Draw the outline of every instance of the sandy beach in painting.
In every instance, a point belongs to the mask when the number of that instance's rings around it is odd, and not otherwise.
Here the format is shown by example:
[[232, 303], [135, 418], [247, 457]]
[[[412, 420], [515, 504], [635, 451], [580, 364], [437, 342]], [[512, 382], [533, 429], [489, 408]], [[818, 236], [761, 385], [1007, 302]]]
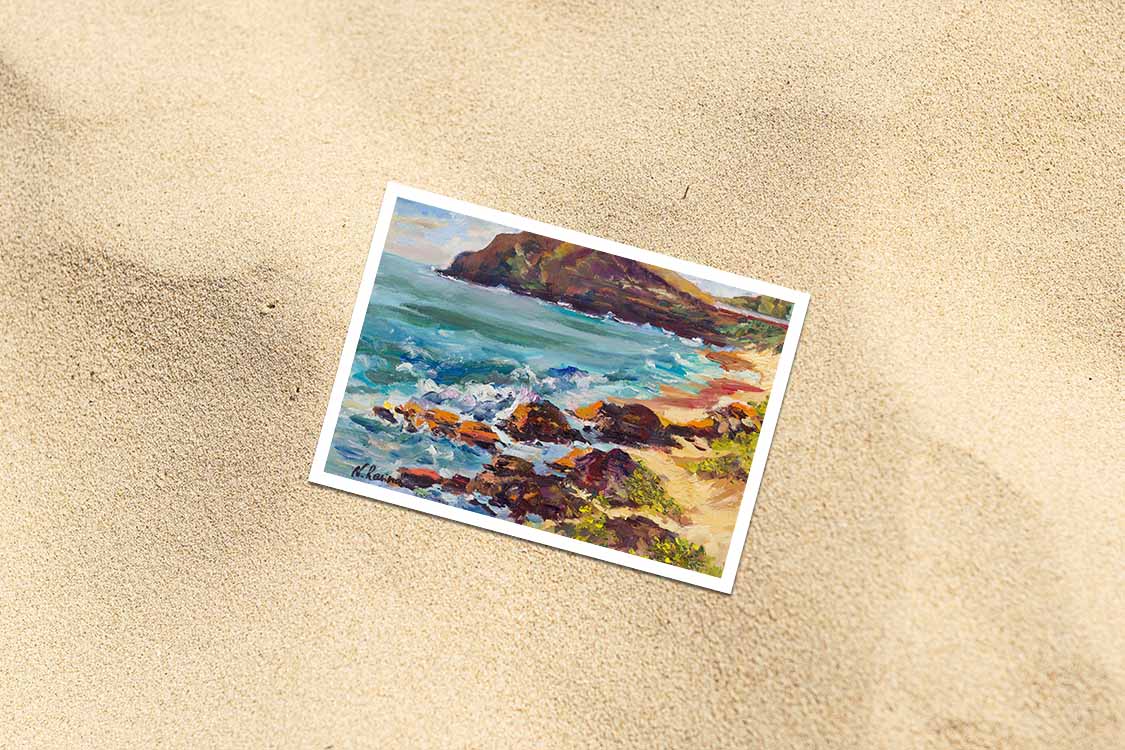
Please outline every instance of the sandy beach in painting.
[[792, 312], [792, 303], [443, 209], [398, 197], [325, 463], [326, 472], [711, 576], [722, 576]]
[[[667, 449], [639, 448], [626, 449], [634, 459], [652, 468], [663, 480], [670, 495], [677, 498], [684, 509], [687, 523], [676, 528], [677, 533], [702, 547], [716, 559], [723, 559], [727, 552], [743, 497], [744, 483], [734, 474], [706, 477], [692, 469], [709, 457], [709, 446], [681, 440], [679, 445]], [[707, 382], [696, 392], [671, 386], [663, 387], [661, 395], [643, 402], [667, 425], [707, 419], [708, 413], [733, 403], [765, 406], [780, 356], [774, 352], [748, 350], [736, 352], [702, 352], [730, 371]], [[744, 378], [752, 374], [757, 376], [755, 385], [748, 384]]]

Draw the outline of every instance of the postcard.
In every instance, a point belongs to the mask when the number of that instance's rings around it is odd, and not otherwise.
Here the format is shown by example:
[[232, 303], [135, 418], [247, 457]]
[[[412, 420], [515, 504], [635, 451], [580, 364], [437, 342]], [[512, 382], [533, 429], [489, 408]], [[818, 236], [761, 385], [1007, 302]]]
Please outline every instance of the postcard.
[[809, 300], [807, 294], [392, 183], [386, 191], [309, 479], [326, 486], [730, 594]]

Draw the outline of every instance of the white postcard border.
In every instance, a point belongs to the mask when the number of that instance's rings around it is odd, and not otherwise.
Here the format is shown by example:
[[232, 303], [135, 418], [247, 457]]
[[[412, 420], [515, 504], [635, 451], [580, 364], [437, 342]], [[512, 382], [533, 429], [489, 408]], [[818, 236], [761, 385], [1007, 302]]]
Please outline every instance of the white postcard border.
[[[308, 481], [433, 515], [728, 594], [732, 591], [791, 371], [810, 298], [808, 294], [668, 256], [431, 193], [390, 181], [386, 188], [315, 454]], [[794, 303], [757, 445], [721, 577], [716, 577], [508, 521], [468, 511], [399, 491], [328, 473], [325, 469], [335, 429], [394, 210], [399, 197], [516, 229], [543, 235], [711, 281]]]

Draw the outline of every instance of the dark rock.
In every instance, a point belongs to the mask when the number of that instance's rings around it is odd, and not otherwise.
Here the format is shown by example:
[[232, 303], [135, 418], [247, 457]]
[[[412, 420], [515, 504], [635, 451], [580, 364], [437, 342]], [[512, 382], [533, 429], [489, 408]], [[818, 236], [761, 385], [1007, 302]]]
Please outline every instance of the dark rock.
[[499, 494], [505, 482], [505, 478], [488, 469], [484, 469], [471, 478], [467, 486], [467, 492], [481, 495], [487, 498], [492, 498]]
[[374, 416], [378, 417], [384, 421], [392, 424], [397, 421], [394, 414], [391, 410], [379, 405], [373, 407], [372, 412]]
[[526, 460], [510, 454], [504, 454], [495, 457], [487, 468], [499, 476], [527, 476], [535, 474], [534, 467], [532, 463]]
[[397, 483], [403, 487], [408, 489], [427, 488], [442, 482], [442, 477], [435, 471], [423, 468], [405, 468], [398, 470]]
[[553, 404], [547, 401], [521, 403], [516, 407], [511, 416], [500, 423], [499, 427], [517, 440], [526, 441], [536, 441], [556, 443], [566, 443], [583, 440], [580, 434], [570, 426], [563, 412]]
[[632, 552], [639, 555], [646, 555], [651, 550], [653, 542], [657, 540], [670, 540], [678, 537], [675, 533], [662, 527], [647, 517], [637, 515], [626, 517], [609, 517], [604, 525], [607, 532], [611, 532], [614, 540], [611, 544], [613, 548], [623, 551]]
[[499, 456], [492, 464], [468, 482], [468, 491], [487, 497], [492, 504], [508, 508], [515, 519], [521, 522], [527, 515], [536, 515], [542, 518], [556, 520], [575, 515], [580, 504], [579, 499], [568, 492], [560, 477], [536, 475], [531, 464], [514, 456]]
[[667, 445], [671, 441], [662, 422], [657, 414], [643, 404], [633, 403], [621, 405], [600, 401], [579, 409], [575, 413], [579, 418], [593, 423], [606, 441], [627, 445]]
[[625, 500], [625, 482], [639, 466], [625, 451], [616, 448], [607, 452], [599, 450], [592, 450], [576, 458], [573, 467], [567, 474], [567, 479], [576, 486], [592, 494], [601, 494], [612, 501]]
[[575, 513], [578, 500], [570, 495], [555, 477], [533, 476], [518, 479], [505, 485], [499, 496], [492, 498], [510, 508], [514, 515], [521, 518], [530, 515], [537, 515], [545, 519], [559, 520]]
[[443, 479], [441, 484], [444, 491], [456, 494], [465, 494], [470, 482], [470, 478], [460, 474], [456, 474], [448, 479]]

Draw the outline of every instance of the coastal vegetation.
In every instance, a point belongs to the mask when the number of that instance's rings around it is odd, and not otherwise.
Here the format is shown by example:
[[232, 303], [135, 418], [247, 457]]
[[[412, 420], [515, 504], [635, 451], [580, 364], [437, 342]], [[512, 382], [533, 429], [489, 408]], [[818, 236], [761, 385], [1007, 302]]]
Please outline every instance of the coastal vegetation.
[[733, 324], [725, 325], [720, 328], [721, 334], [731, 341], [751, 344], [761, 349], [767, 349], [780, 353], [786, 334], [786, 329], [764, 321], [747, 318]]
[[747, 479], [758, 439], [758, 433], [742, 434], [719, 438], [712, 442], [709, 446], [713, 454], [691, 465], [691, 472], [710, 479], [729, 477], [743, 480]]
[[[522, 403], [493, 425], [471, 420], [449, 410], [430, 408], [411, 401], [389, 408], [385, 405], [374, 406], [365, 424], [380, 422], [396, 425], [406, 432], [425, 430], [494, 455], [476, 476], [450, 475], [425, 467], [403, 467], [379, 480], [424, 496], [435, 491], [473, 496], [485, 508], [502, 508], [514, 521], [531, 523], [579, 540], [624, 551], [715, 576], [720, 568], [702, 546], [685, 538], [670, 528], [689, 521], [690, 511], [670, 493], [664, 479], [644, 462], [619, 447], [606, 450], [590, 445], [624, 441], [666, 451], [669, 445], [705, 444], [708, 456], [689, 465], [688, 470], [700, 478], [730, 482], [745, 481], [753, 459], [765, 403], [752, 406], [733, 401], [689, 422], [664, 424], [658, 417], [651, 433], [638, 432], [637, 425], [650, 423], [647, 416], [638, 417], [638, 409], [604, 410], [604, 404], [593, 404], [568, 414], [547, 400]], [[508, 452], [521, 445], [543, 445], [558, 443], [572, 445], [570, 452], [548, 464], [545, 473], [529, 460]], [[628, 422], [624, 426], [604, 416], [608, 413]], [[571, 418], [583, 426], [580, 430], [571, 425]]]
[[746, 296], [737, 296], [724, 299], [725, 303], [779, 319], [788, 320], [791, 316], [793, 303], [763, 295]]
[[652, 559], [679, 567], [716, 576], [721, 575], [721, 570], [706, 553], [702, 546], [681, 537], [674, 537], [665, 539], [654, 540], [650, 556]]
[[670, 516], [679, 516], [683, 510], [680, 506], [668, 493], [660, 479], [653, 471], [643, 464], [638, 463], [637, 467], [626, 479], [624, 483], [626, 496], [630, 504], [634, 505], [639, 508], [649, 509], [659, 514]]
[[[748, 476], [756, 450], [760, 433], [756, 429], [733, 431], [728, 433], [710, 442], [708, 447], [711, 455], [690, 465], [690, 470], [699, 476], [712, 479], [728, 477], [745, 480]], [[760, 418], [765, 416], [767, 401], [762, 401], [754, 407], [754, 413]]]

